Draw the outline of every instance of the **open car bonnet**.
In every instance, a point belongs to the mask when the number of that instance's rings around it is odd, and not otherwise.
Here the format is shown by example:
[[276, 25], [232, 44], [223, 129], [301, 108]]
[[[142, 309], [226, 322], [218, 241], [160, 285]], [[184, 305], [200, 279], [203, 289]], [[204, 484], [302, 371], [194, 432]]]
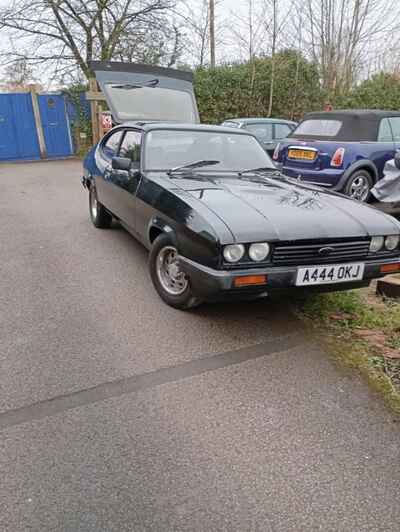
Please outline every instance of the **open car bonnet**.
[[199, 117], [193, 87], [193, 74], [189, 72], [147, 65], [116, 62], [108, 62], [92, 61], [90, 66], [94, 73], [116, 123], [122, 123], [128, 121], [159, 121], [193, 123], [199, 123]]

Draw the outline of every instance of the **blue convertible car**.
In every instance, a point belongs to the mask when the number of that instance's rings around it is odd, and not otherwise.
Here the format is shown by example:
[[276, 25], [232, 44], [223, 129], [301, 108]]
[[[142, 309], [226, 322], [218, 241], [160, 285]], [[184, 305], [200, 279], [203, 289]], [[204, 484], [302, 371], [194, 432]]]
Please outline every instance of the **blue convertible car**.
[[342, 111], [309, 113], [292, 133], [276, 147], [273, 158], [285, 175], [301, 179], [303, 181], [342, 192], [360, 201], [367, 201], [374, 186], [383, 176], [385, 163], [394, 157], [395, 151], [400, 148], [400, 112], [371, 110], [348, 110]]

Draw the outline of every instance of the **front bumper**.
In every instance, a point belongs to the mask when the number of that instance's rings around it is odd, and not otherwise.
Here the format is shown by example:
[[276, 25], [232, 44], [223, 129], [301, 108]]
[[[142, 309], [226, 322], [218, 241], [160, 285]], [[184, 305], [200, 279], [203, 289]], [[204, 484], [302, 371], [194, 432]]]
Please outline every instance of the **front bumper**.
[[[216, 270], [195, 262], [185, 257], [179, 256], [180, 268], [184, 271], [191, 281], [192, 290], [197, 296], [207, 300], [216, 300], [237, 297], [241, 299], [262, 297], [287, 292], [316, 292], [339, 291], [368, 286], [372, 279], [383, 277], [388, 274], [380, 272], [383, 265], [400, 264], [400, 257], [374, 261], [365, 261], [364, 277], [361, 281], [319, 285], [306, 287], [299, 287], [295, 285], [297, 273], [297, 267], [268, 267], [237, 270]], [[265, 275], [267, 279], [265, 284], [255, 286], [235, 287], [235, 278], [255, 275]]]

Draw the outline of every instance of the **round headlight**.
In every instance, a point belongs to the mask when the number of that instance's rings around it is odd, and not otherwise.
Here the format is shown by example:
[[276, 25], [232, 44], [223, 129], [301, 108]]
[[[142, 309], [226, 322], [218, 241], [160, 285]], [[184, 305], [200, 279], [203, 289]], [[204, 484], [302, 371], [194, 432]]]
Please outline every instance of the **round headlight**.
[[230, 263], [235, 263], [241, 260], [245, 252], [245, 247], [241, 244], [234, 244], [225, 246], [223, 251], [223, 255], [226, 261]]
[[384, 237], [379, 236], [375, 236], [373, 237], [372, 237], [370, 245], [370, 251], [374, 253], [378, 252], [379, 251], [383, 248], [384, 244]]
[[385, 246], [388, 251], [393, 251], [398, 247], [400, 240], [400, 239], [399, 235], [389, 235], [391, 236], [387, 236], [385, 240]]
[[270, 252], [270, 247], [268, 243], [255, 243], [250, 246], [249, 251], [249, 255], [252, 260], [258, 262], [265, 260], [268, 256]]

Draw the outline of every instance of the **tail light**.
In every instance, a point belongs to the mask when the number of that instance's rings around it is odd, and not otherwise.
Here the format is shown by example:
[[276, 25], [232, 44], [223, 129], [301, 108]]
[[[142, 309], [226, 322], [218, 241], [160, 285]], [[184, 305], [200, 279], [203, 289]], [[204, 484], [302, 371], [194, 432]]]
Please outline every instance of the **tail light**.
[[273, 156], [273, 160], [277, 161], [279, 157], [280, 145], [280, 143], [278, 143], [274, 151]]
[[335, 152], [331, 160], [331, 163], [330, 163], [332, 167], [341, 167], [343, 163], [345, 153], [345, 149], [343, 148], [338, 148]]

